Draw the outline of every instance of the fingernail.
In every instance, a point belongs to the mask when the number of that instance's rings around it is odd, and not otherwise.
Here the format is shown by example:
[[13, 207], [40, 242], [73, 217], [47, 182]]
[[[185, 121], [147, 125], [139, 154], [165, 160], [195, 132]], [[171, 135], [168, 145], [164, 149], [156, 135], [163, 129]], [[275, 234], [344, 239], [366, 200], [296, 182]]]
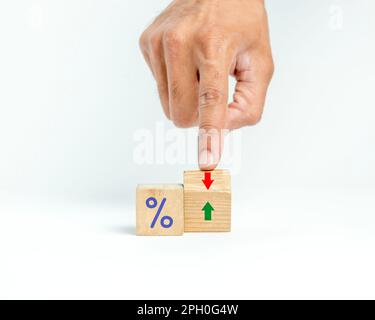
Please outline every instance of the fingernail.
[[216, 165], [214, 153], [207, 149], [204, 150], [202, 150], [199, 155], [199, 163], [200, 169], [206, 170], [210, 170], [214, 169]]

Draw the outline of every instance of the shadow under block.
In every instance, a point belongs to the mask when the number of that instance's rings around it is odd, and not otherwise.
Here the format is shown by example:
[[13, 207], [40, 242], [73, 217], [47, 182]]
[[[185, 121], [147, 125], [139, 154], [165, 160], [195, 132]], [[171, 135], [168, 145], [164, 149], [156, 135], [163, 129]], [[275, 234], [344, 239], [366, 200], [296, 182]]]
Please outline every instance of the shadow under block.
[[136, 234], [140, 236], [178, 236], [183, 235], [184, 231], [183, 189], [183, 185], [167, 185], [140, 185], [137, 187], [136, 202]]
[[[231, 179], [229, 171], [225, 170], [216, 170], [212, 171], [186, 171], [184, 174], [184, 210], [185, 232], [230, 232], [231, 228]], [[205, 184], [202, 180], [206, 180]]]

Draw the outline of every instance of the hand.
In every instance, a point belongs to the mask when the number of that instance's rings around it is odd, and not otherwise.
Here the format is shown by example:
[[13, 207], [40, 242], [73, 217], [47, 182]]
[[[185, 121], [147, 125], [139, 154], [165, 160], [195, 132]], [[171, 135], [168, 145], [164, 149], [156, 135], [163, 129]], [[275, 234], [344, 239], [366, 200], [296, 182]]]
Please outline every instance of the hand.
[[[185, 128], [200, 125], [199, 142], [199, 167], [204, 170], [213, 170], [217, 165], [221, 156], [223, 144], [223, 136], [222, 129], [234, 129], [258, 123], [262, 115], [267, 89], [273, 73], [273, 60], [270, 46], [267, 16], [263, 0], [175, 0], [170, 5], [141, 36], [140, 45], [145, 58], [157, 82], [160, 98], [165, 114], [176, 126]], [[228, 105], [228, 75], [234, 76], [237, 81], [233, 102]]]

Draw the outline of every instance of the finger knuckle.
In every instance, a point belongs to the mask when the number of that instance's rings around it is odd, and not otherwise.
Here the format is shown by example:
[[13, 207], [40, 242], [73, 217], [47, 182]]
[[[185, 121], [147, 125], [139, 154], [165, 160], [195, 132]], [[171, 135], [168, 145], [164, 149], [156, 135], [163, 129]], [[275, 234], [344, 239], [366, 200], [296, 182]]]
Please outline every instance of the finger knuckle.
[[223, 52], [226, 47], [226, 43], [225, 39], [218, 28], [214, 27], [210, 27], [201, 32], [197, 35], [197, 39], [198, 47], [205, 58], [210, 59], [217, 57], [218, 53]]
[[209, 24], [203, 28], [197, 35], [197, 40], [202, 44], [203, 44], [212, 40], [220, 38], [220, 36], [219, 36], [221, 33], [219, 29], [216, 25], [212, 24]]
[[204, 108], [212, 106], [214, 106], [217, 104], [222, 103], [225, 99], [224, 100], [224, 95], [220, 89], [213, 87], [209, 87], [202, 89], [199, 96], [200, 108]]
[[161, 38], [159, 34], [153, 34], [150, 38], [149, 43], [150, 47], [152, 51], [152, 52], [156, 53], [160, 52], [162, 44], [161, 43]]
[[182, 90], [181, 92], [180, 87], [177, 82], [172, 82], [169, 89], [170, 95], [172, 101], [177, 101], [181, 100], [182, 96]]
[[202, 118], [200, 122], [200, 133], [213, 136], [218, 134], [219, 133], [221, 129], [220, 129], [219, 125], [213, 123], [211, 119], [206, 118]]
[[200, 47], [201, 49], [201, 53], [204, 58], [210, 60], [217, 58], [222, 50], [222, 44], [217, 40], [209, 40], [201, 45]]
[[174, 51], [179, 49], [183, 43], [184, 39], [184, 36], [182, 32], [176, 28], [176, 29], [167, 30], [164, 34], [163, 39], [165, 45], [167, 49], [172, 50]]

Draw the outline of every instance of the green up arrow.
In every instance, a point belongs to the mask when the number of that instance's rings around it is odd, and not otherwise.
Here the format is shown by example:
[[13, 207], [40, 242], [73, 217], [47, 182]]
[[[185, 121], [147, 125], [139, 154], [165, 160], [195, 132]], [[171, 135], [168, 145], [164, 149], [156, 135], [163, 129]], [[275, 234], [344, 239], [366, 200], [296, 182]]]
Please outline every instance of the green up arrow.
[[202, 209], [205, 213], [205, 221], [211, 221], [212, 219], [212, 211], [214, 211], [214, 209], [210, 203], [208, 201]]

